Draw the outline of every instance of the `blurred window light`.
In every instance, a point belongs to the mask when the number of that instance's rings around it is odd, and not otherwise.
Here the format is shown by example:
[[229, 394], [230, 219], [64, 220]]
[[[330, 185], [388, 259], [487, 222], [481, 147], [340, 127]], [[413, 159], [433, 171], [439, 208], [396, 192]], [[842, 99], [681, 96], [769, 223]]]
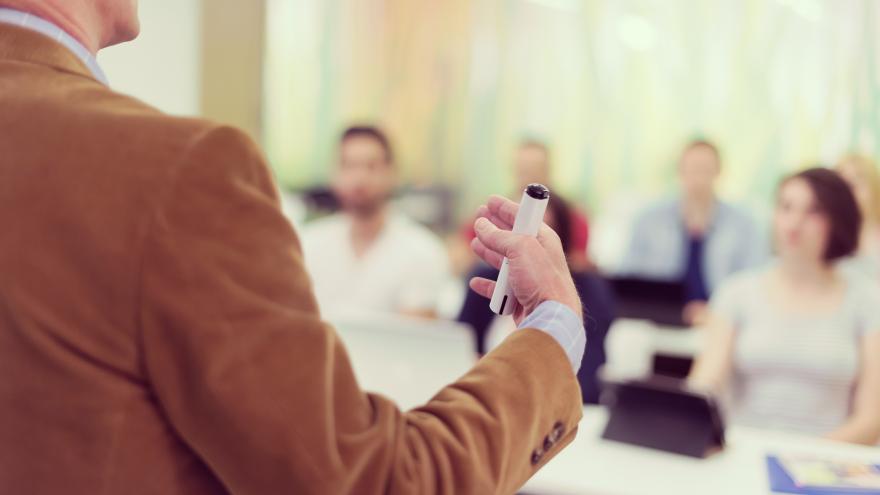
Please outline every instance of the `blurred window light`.
[[641, 16], [628, 15], [621, 17], [617, 24], [617, 32], [620, 39], [624, 45], [631, 49], [639, 51], [648, 51], [654, 47], [656, 38], [656, 29], [650, 22]]
[[823, 6], [820, 0], [777, 0], [780, 4], [790, 9], [803, 18], [812, 22], [817, 22], [821, 20], [823, 16]]
[[580, 0], [525, 0], [527, 3], [534, 4], [554, 9], [572, 11], [578, 10], [580, 6]]
[[404, 179], [461, 185], [460, 215], [466, 215], [490, 193], [505, 192], [510, 180], [511, 148], [524, 133], [547, 136], [553, 147], [558, 190], [597, 213], [613, 202], [618, 189], [651, 195], [671, 192], [676, 148], [695, 135], [709, 136], [725, 149], [723, 193], [734, 201], [761, 202], [773, 196], [779, 176], [806, 162], [833, 161], [848, 148], [875, 154], [880, 148], [880, 38], [874, 34], [880, 0], [714, 0], [710, 1], [614, 0], [485, 0], [445, 2], [434, 0], [268, 0], [264, 115], [267, 150], [281, 183], [297, 190], [323, 183], [333, 168], [337, 132], [350, 122], [377, 121], [394, 137]]

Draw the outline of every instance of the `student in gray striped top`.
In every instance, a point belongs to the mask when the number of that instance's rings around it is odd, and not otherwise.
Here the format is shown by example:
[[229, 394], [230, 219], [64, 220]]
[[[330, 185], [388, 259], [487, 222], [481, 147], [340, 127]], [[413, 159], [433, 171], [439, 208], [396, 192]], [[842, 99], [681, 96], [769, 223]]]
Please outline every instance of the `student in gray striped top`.
[[824, 436], [835, 440], [873, 445], [880, 441], [880, 285], [866, 277], [836, 269], [837, 262], [856, 252], [862, 218], [856, 200], [844, 180], [831, 170], [812, 168], [784, 179], [779, 188], [772, 229], [779, 258], [769, 266], [736, 275], [722, 285], [711, 301], [707, 344], [695, 364], [689, 380], [692, 385], [710, 389], [724, 396], [730, 422]]

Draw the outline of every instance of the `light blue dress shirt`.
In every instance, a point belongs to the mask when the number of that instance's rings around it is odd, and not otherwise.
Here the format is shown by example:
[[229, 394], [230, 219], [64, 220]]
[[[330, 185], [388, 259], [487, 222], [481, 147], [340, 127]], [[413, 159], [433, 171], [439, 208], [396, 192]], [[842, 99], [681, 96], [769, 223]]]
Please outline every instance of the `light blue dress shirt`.
[[[682, 213], [681, 199], [669, 199], [661, 202], [647, 209], [636, 220], [633, 226], [633, 235], [622, 265], [617, 272], [621, 275], [668, 281], [681, 281], [685, 274], [689, 241]], [[768, 241], [752, 218], [745, 211], [726, 203], [718, 201], [709, 228], [703, 238], [702, 270], [708, 290], [712, 293], [729, 276], [740, 271], [758, 266], [769, 258]]]
[[563, 349], [576, 375], [579, 370], [585, 351], [586, 341], [586, 333], [581, 319], [567, 306], [555, 301], [544, 301], [519, 325], [519, 329], [531, 328], [540, 330], [548, 334], [556, 340]]
[[106, 77], [93, 54], [84, 46], [61, 28], [52, 23], [32, 14], [13, 9], [0, 7], [0, 23], [6, 23], [29, 29], [42, 34], [62, 44], [80, 59], [88, 68], [95, 78], [105, 85], [109, 85]]

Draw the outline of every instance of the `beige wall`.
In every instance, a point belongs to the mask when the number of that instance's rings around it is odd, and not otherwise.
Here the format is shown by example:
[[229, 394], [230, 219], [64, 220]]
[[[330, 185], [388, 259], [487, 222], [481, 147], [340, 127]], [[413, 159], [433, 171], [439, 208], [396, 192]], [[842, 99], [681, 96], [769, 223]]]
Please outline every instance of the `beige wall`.
[[262, 142], [262, 114], [263, 60], [265, 32], [265, 0], [203, 0], [201, 35], [202, 54], [201, 67], [201, 110], [205, 117], [240, 127], [250, 133], [258, 142]]
[[265, 0], [151, 0], [140, 2], [142, 33], [135, 41], [103, 50], [98, 57], [114, 89], [134, 96], [171, 114], [200, 116], [245, 129], [258, 143], [262, 141], [263, 56], [265, 33]]
[[134, 96], [166, 112], [179, 115], [196, 115], [200, 113], [201, 40], [200, 27], [202, 0], [150, 0], [140, 2], [141, 34], [135, 41], [102, 50], [98, 58], [110, 81], [111, 87], [118, 91]]

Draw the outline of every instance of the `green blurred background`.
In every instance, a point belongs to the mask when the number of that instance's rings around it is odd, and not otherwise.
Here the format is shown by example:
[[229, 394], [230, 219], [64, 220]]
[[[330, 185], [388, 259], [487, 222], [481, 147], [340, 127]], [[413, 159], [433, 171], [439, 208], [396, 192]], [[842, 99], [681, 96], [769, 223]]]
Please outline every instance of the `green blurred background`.
[[593, 212], [620, 191], [657, 195], [673, 186], [674, 162], [684, 141], [699, 136], [717, 141], [725, 157], [724, 194], [738, 201], [766, 201], [783, 171], [818, 162], [832, 163], [842, 152], [853, 149], [875, 155], [880, 138], [880, 40], [874, 28], [880, 24], [880, 2], [869, 0], [589, 0], [270, 0], [267, 5], [264, 87], [264, 137], [270, 158], [284, 187], [300, 188], [324, 182], [333, 162], [337, 135], [350, 122], [376, 122], [389, 132], [397, 149], [405, 180], [413, 184], [446, 184], [460, 187], [463, 195], [457, 206], [459, 216], [471, 210], [486, 194], [510, 190], [509, 162], [514, 143], [524, 136], [544, 138], [554, 150], [556, 188]]

